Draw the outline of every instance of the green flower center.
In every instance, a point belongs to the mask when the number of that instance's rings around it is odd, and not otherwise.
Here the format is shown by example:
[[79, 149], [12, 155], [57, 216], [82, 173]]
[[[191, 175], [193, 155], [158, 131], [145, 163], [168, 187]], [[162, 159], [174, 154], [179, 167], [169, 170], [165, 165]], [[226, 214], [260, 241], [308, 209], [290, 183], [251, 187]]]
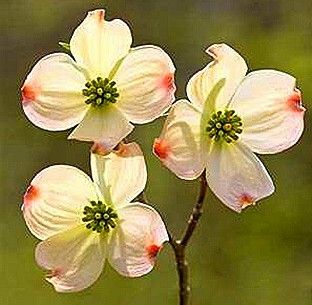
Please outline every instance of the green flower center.
[[242, 133], [242, 121], [240, 117], [236, 115], [234, 110], [225, 110], [224, 112], [218, 111], [212, 115], [209, 121], [208, 120], [208, 125], [206, 129], [210, 138], [218, 141], [222, 139], [229, 143], [238, 140], [239, 137], [238, 134]]
[[118, 97], [119, 97], [119, 93], [117, 92], [116, 83], [115, 81], [111, 81], [107, 78], [103, 79], [102, 77], [97, 77], [97, 78], [93, 80], [86, 83], [85, 86], [86, 88], [82, 90], [82, 94], [88, 98], [85, 101], [86, 104], [90, 104], [93, 106], [100, 106], [104, 104], [114, 103], [116, 102]]
[[116, 227], [116, 221], [118, 217], [117, 213], [110, 207], [106, 205], [101, 201], [95, 202], [97, 201], [90, 201], [91, 206], [85, 206], [84, 209], [83, 214], [85, 215], [82, 219], [82, 221], [87, 223], [86, 228], [90, 229], [99, 233], [103, 231], [107, 233], [112, 229]]

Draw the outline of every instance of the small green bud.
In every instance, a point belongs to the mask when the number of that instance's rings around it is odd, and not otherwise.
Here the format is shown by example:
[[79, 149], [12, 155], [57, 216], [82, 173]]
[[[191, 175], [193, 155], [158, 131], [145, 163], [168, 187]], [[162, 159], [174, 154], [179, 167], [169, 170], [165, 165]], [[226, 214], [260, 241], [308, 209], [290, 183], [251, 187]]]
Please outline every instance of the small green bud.
[[232, 125], [229, 123], [227, 123], [223, 125], [223, 130], [226, 131], [230, 131], [232, 129]]
[[103, 102], [102, 98], [100, 97], [98, 97], [95, 102], [96, 102], [97, 105], [101, 105]]
[[109, 99], [110, 99], [112, 95], [110, 95], [112, 94], [108, 92], [104, 94], [104, 98]]
[[97, 94], [101, 96], [101, 94], [102, 96], [104, 92], [102, 88], [100, 87], [101, 88], [97, 88], [96, 93], [97, 91]]
[[219, 122], [218, 123], [217, 122], [215, 126], [217, 129], [221, 129], [222, 128], [222, 124]]

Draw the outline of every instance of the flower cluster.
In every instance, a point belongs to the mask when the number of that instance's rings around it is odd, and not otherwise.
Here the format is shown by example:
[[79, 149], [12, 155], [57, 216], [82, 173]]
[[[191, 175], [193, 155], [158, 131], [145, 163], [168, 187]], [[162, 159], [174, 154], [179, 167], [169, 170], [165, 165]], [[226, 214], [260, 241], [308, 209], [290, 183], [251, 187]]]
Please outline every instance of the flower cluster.
[[108, 152], [132, 131], [134, 127], [130, 122], [138, 124], [150, 122], [168, 110], [174, 100], [175, 87], [174, 82], [174, 76], [175, 68], [169, 56], [159, 47], [149, 45], [131, 48], [132, 38], [130, 30], [127, 24], [121, 20], [117, 19], [110, 21], [104, 19], [105, 14], [104, 10], [96, 10], [89, 13], [82, 23], [75, 30], [69, 44], [72, 57], [64, 53], [55, 53], [45, 56], [33, 67], [22, 88], [22, 105], [25, 113], [29, 120], [37, 126], [47, 130], [55, 131], [68, 129], [78, 124], [68, 138], [86, 141], [99, 142]]
[[158, 213], [151, 207], [134, 199], [144, 190], [147, 178], [146, 166], [142, 152], [136, 143], [124, 144], [121, 150], [112, 152], [106, 156], [91, 154], [91, 167], [93, 181], [83, 172], [77, 168], [65, 165], [56, 165], [48, 167], [35, 176], [24, 196], [23, 213], [27, 226], [34, 235], [41, 240], [36, 249], [36, 260], [38, 264], [49, 271], [47, 280], [52, 283], [58, 292], [70, 292], [82, 290], [94, 283], [100, 275], [106, 259], [116, 271], [125, 276], [136, 277], [148, 273], [153, 267], [157, 254], [168, 237], [165, 226]]
[[25, 194], [22, 209], [28, 229], [41, 241], [36, 247], [36, 262], [49, 272], [47, 278], [58, 292], [79, 291], [88, 287], [98, 279], [106, 261], [123, 276], [134, 277], [144, 275], [153, 268], [157, 254], [168, 239], [166, 228], [157, 211], [137, 198], [144, 190], [147, 179], [146, 167], [142, 151], [136, 143], [124, 144], [123, 140], [134, 128], [133, 124], [143, 124], [154, 120], [170, 110], [160, 136], [154, 142], [153, 151], [165, 166], [182, 179], [196, 179], [204, 172], [209, 187], [224, 204], [237, 212], [274, 192], [274, 185], [264, 166], [255, 154], [271, 154], [280, 152], [294, 145], [302, 135], [304, 112], [300, 92], [295, 86], [295, 79], [287, 73], [271, 70], [259, 70], [246, 75], [247, 66], [243, 58], [233, 49], [225, 44], [211, 45], [206, 52], [214, 59], [206, 67], [191, 77], [186, 89], [188, 98], [175, 102], [174, 65], [169, 56], [160, 48], [152, 45], [131, 47], [132, 39], [130, 30], [126, 23], [118, 19], [106, 22], [104, 10], [96, 10], [90, 13], [75, 30], [69, 44], [71, 54], [55, 53], [44, 57], [33, 67], [22, 87], [22, 106], [27, 118], [37, 126], [47, 130], [64, 130], [76, 126], [68, 138], [94, 142], [91, 158], [92, 179], [76, 167], [61, 164], [47, 167], [35, 176]]
[[296, 82], [295, 78], [285, 73], [273, 70], [260, 70], [252, 72], [246, 75], [247, 66], [244, 60], [234, 49], [224, 44], [209, 46], [207, 53], [215, 59], [191, 78], [187, 86], [187, 93], [189, 100], [181, 100], [175, 103], [171, 109], [161, 134], [154, 142], [154, 153], [158, 156], [162, 163], [182, 179], [196, 179], [205, 169], [207, 184], [220, 200], [230, 208], [238, 212], [262, 198], [269, 196], [274, 190], [273, 182], [265, 168], [254, 152], [260, 154], [271, 154], [280, 152], [294, 145], [299, 139], [303, 131], [304, 124], [303, 119], [305, 110], [302, 105], [300, 91], [295, 87]]

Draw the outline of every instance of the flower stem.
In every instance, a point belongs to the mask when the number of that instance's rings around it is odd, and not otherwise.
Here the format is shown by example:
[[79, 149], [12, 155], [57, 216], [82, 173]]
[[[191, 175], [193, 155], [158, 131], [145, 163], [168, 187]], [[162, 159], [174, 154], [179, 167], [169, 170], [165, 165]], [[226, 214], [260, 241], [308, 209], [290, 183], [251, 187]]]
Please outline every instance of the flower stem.
[[180, 240], [175, 240], [170, 235], [170, 243], [173, 249], [175, 255], [176, 265], [179, 281], [179, 305], [188, 305], [190, 296], [189, 270], [188, 265], [186, 258], [186, 248], [203, 212], [203, 205], [207, 190], [207, 185], [204, 172], [200, 177], [200, 188], [198, 197], [192, 212], [189, 218], [187, 226], [185, 232]]
[[200, 177], [200, 188], [198, 197], [195, 205], [189, 219], [187, 227], [183, 236], [181, 240], [181, 245], [185, 246], [186, 247], [197, 225], [200, 218], [203, 213], [203, 205], [207, 190], [207, 185], [205, 176], [204, 172]]

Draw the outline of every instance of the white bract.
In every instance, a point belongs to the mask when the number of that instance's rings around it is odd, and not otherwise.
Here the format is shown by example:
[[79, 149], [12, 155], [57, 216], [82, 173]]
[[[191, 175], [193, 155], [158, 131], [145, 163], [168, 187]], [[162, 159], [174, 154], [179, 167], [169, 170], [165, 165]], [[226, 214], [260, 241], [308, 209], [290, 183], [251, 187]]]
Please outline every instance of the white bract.
[[160, 216], [151, 206], [138, 202], [132, 202], [144, 189], [147, 177], [145, 162], [141, 151], [136, 143], [122, 145], [120, 150], [105, 156], [91, 154], [91, 166], [93, 181], [83, 172], [75, 167], [64, 165], [51, 166], [41, 171], [32, 181], [24, 197], [23, 213], [27, 226], [36, 237], [42, 240], [37, 246], [35, 254], [37, 263], [45, 269], [50, 270], [46, 280], [53, 284], [57, 292], [70, 292], [79, 291], [88, 287], [97, 280], [103, 269], [106, 258], [113, 268], [122, 275], [131, 277], [141, 276], [151, 271], [154, 265], [156, 257], [164, 242], [168, 240], [168, 235], [164, 224]]
[[232, 209], [238, 212], [260, 199], [270, 195], [274, 190], [274, 186], [270, 177], [262, 163], [253, 152], [261, 154], [271, 154], [280, 152], [290, 147], [296, 143], [302, 134], [304, 126], [303, 118], [305, 110], [302, 106], [300, 91], [295, 88], [296, 79], [285, 73], [273, 70], [261, 70], [252, 72], [246, 75], [247, 66], [244, 60], [235, 50], [224, 44], [210, 46], [206, 52], [215, 59], [191, 78], [187, 86], [187, 94], [190, 101], [181, 100], [173, 105], [160, 136], [154, 143], [154, 153], [160, 158], [164, 165], [174, 172], [178, 177], [185, 179], [196, 179], [206, 168], [206, 178], [209, 186], [219, 199]]
[[69, 55], [62, 53], [51, 54], [39, 60], [27, 77], [22, 89], [22, 105], [26, 115], [32, 123], [41, 128], [52, 131], [65, 130], [79, 124], [70, 135], [70, 139], [98, 142], [109, 151], [133, 130], [133, 126], [130, 122], [140, 124], [150, 122], [164, 113], [170, 106], [174, 100], [175, 87], [174, 80], [175, 68], [170, 58], [161, 48], [149, 45], [131, 48], [132, 38], [130, 30], [127, 24], [118, 18], [111, 21], [104, 20], [104, 10], [96, 10], [89, 13], [82, 23], [76, 28], [70, 41], [70, 50], [75, 61]]

